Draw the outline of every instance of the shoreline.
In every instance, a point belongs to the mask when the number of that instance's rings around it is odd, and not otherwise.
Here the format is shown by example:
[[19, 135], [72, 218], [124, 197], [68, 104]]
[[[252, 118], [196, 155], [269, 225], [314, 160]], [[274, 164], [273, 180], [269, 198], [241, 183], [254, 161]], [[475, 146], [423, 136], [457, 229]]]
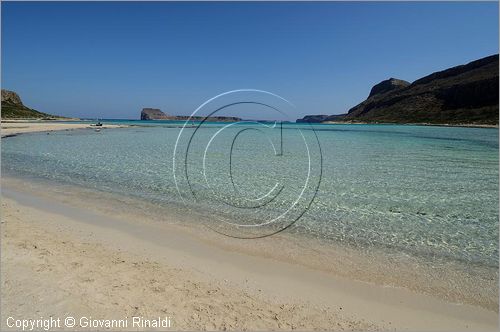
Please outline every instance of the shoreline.
[[[38, 196], [32, 192], [27, 194], [16, 190], [9, 184], [2, 194], [8, 205], [2, 207], [4, 216], [15, 214], [21, 224], [27, 221], [26, 211], [32, 211], [31, 216], [44, 216], [29, 222], [31, 228], [43, 227], [45, 231], [50, 233], [50, 228], [46, 228], [46, 223], [55, 227], [61, 234], [52, 233], [54, 242], [66, 233], [77, 238], [72, 239], [73, 245], [85, 243], [108, 248], [116, 254], [117, 246], [120, 254], [132, 254], [141, 256], [143, 260], [153, 260], [160, 265], [182, 270], [183, 272], [195, 270], [209, 277], [206, 281], [210, 285], [231, 283], [231, 294], [244, 290], [251, 301], [260, 301], [263, 294], [266, 299], [279, 299], [285, 308], [301, 308], [303, 315], [312, 315], [312, 307], [322, 307], [333, 320], [316, 319], [307, 321], [301, 328], [335, 329], [335, 325], [327, 325], [338, 319], [341, 325], [350, 321], [353, 325], [347, 329], [438, 329], [463, 329], [470, 328], [481, 329], [496, 328], [498, 313], [470, 305], [457, 305], [405, 289], [378, 286], [369, 283], [350, 280], [294, 264], [290, 264], [264, 257], [250, 255], [237, 251], [212, 245], [209, 241], [200, 241], [175, 225], [150, 222], [145, 217], [140, 220], [133, 216], [107, 214], [94, 208], [90, 211], [53, 198], [48, 195]], [[242, 328], [259, 329], [246, 321], [244, 325], [238, 325], [231, 328]], [[430, 320], [422, 323], [419, 318], [423, 311]], [[290, 325], [278, 325], [264, 327], [291, 329]], [[242, 292], [234, 299], [233, 307], [241, 300]], [[186, 328], [199, 328], [199, 325], [186, 325]], [[83, 255], [66, 259], [84, 259]], [[19, 205], [16, 212], [10, 205]], [[61, 253], [66, 255], [64, 247], [60, 247]], [[103, 284], [103, 290], [113, 286]], [[93, 267], [100, 262], [89, 262]], [[3, 244], [7, 241], [2, 232]], [[46, 245], [56, 245], [47, 240]], [[19, 236], [27, 236], [20, 231]], [[223, 316], [228, 313], [218, 313]], [[272, 324], [278, 322], [273, 319]]]
[[[227, 279], [219, 280], [208, 278], [192, 268], [184, 268], [173, 252], [170, 257], [174, 262], [162, 262], [157, 258], [153, 258], [132, 235], [109, 230], [77, 220], [28, 206], [9, 199], [3, 199], [2, 208], [6, 220], [2, 226], [2, 294], [2, 330], [12, 330], [6, 324], [6, 317], [35, 319], [52, 317], [56, 319], [70, 314], [80, 322], [82, 317], [104, 320], [124, 319], [141, 316], [146, 319], [167, 318], [172, 322], [170, 328], [174, 330], [215, 329], [290, 329], [296, 327], [309, 328], [314, 325], [326, 330], [330, 326], [339, 326], [341, 330], [358, 329], [374, 330], [372, 325], [330, 312], [318, 307], [294, 307], [283, 301], [276, 301], [231, 284]], [[93, 236], [95, 231], [115, 242], [111, 245], [102, 243]], [[321, 321], [313, 322], [308, 317], [312, 314], [325, 316]], [[37, 218], [44, 218], [44, 225], [37, 224]], [[114, 330], [129, 330], [118, 325]], [[86, 326], [78, 326], [80, 330], [87, 330]], [[147, 250], [157, 249], [154, 245]], [[248, 320], [242, 317], [251, 316]]]
[[13, 188], [17, 191], [46, 198], [48, 202], [57, 201], [81, 208], [92, 206], [95, 211], [123, 218], [162, 226], [166, 224], [180, 229], [200, 241], [227, 251], [232, 251], [252, 256], [258, 256], [327, 273], [334, 276], [385, 287], [403, 288], [419, 294], [428, 295], [450, 303], [475, 305], [493, 311], [498, 311], [498, 269], [490, 266], [446, 258], [441, 259], [418, 255], [410, 252], [406, 253], [374, 247], [353, 247], [347, 244], [325, 241], [309, 235], [292, 231], [276, 235], [268, 239], [250, 240], [239, 240], [217, 234], [208, 225], [214, 221], [201, 210], [172, 203], [151, 202], [144, 198], [131, 196], [117, 192], [109, 192], [63, 181], [59, 182], [47, 179], [13, 177], [4, 175], [2, 182], [4, 188]]
[[268, 239], [250, 240], [239, 240], [217, 234], [207, 225], [213, 220], [202, 211], [172, 203], [151, 202], [147, 199], [114, 192], [103, 191], [64, 181], [60, 182], [53, 180], [34, 178], [28, 179], [4, 175], [2, 182], [4, 188], [13, 188], [17, 191], [47, 198], [48, 202], [59, 201], [81, 208], [92, 206], [93, 210], [126, 219], [143, 220], [147, 224], [166, 225], [179, 228], [200, 241], [223, 250], [238, 252], [246, 255], [262, 257], [326, 273], [333, 276], [384, 287], [400, 288], [410, 290], [415, 293], [429, 296], [458, 305], [466, 304], [480, 307], [492, 311], [498, 311], [498, 269], [489, 265], [485, 265], [442, 257], [433, 259], [413, 253], [374, 247], [361, 248], [323, 240], [294, 231], [278, 234]]
[[[358, 125], [399, 125], [403, 126], [407, 125], [408, 126], [425, 126], [448, 127], [471, 128], [499, 129], [499, 125], [479, 124], [445, 124], [423, 123], [404, 123], [382, 122], [354, 122], [332, 121], [323, 121], [316, 124], [327, 124]], [[310, 123], [313, 124], [315, 123]]]
[[[46, 132], [61, 130], [86, 129], [95, 129], [91, 120], [71, 119], [37, 120], [35, 119], [2, 119], [1, 124], [2, 138], [15, 136], [23, 133]], [[471, 128], [495, 129], [499, 129], [499, 125], [479, 124], [444, 124], [422, 123], [415, 123], [367, 122], [358, 122], [327, 121], [323, 122], [301, 122], [289, 123], [295, 125], [302, 125], [307, 124], [312, 125], [316, 124], [353, 125], [388, 125], [411, 126], [436, 127]], [[114, 128], [137, 127], [148, 127], [148, 124], [109, 124], [103, 123], [101, 129]], [[75, 124], [74, 121], [80, 121], [85, 122]]]
[[13, 137], [22, 134], [28, 133], [47, 132], [47, 133], [57, 131], [83, 129], [101, 129], [122, 128], [129, 127], [125, 125], [104, 124], [100, 127], [93, 126], [89, 123], [64, 123], [70, 120], [58, 120], [58, 122], [54, 122], [48, 121], [49, 122], [39, 121], [35, 122], [31, 121], [26, 122], [22, 121], [2, 120], [1, 125], [1, 138]]

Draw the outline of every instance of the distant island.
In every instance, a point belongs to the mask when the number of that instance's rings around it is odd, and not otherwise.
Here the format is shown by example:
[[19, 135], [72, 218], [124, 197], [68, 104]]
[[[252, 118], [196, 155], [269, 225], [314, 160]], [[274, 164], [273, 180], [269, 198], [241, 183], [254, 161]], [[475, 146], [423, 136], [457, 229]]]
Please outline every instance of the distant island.
[[3, 89], [1, 91], [1, 119], [45, 119], [49, 120], [58, 119], [68, 119], [63, 117], [62, 117], [40, 112], [34, 109], [32, 109], [24, 105], [19, 95], [15, 92]]
[[392, 78], [385, 80], [373, 86], [367, 99], [349, 110], [346, 114], [334, 115], [308, 115], [295, 122], [328, 123], [334, 122], [349, 123], [399, 123], [432, 124], [467, 125], [499, 125], [499, 54], [490, 56], [459, 66], [436, 72], [410, 83], [403, 80]]
[[233, 117], [221, 116], [214, 117], [192, 116], [194, 117], [186, 116], [181, 116], [169, 115], [163, 112], [159, 109], [153, 108], [143, 108], [141, 112], [140, 119], [143, 120], [173, 120], [184, 121], [188, 120], [199, 121], [204, 121], [202, 120], [213, 122], [237, 122], [243, 120], [237, 117]]

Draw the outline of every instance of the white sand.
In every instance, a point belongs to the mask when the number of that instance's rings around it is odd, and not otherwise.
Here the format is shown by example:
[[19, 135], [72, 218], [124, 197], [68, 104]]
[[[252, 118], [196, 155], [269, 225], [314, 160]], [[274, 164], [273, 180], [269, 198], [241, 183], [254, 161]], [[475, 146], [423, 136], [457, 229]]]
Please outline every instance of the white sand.
[[323, 329], [373, 329], [373, 325], [351, 319], [334, 311], [301, 303], [289, 303], [256, 295], [231, 285], [223, 280], [211, 280], [192, 270], [161, 263], [152, 259], [145, 253], [122, 249], [111, 249], [88, 238], [98, 229], [77, 224], [72, 220], [21, 205], [9, 199], [4, 199], [2, 205], [4, 220], [2, 235], [2, 330], [8, 329], [5, 318], [12, 316], [16, 318], [62, 317], [70, 314], [74, 317], [90, 316], [101, 319], [121, 319], [125, 317], [140, 316], [151, 318], [168, 316], [172, 319], [172, 329], [287, 329], [297, 328], [304, 329], [316, 328]]
[[498, 313], [470, 305], [457, 305], [402, 289], [391, 288], [339, 278], [326, 273], [261, 257], [221, 249], [199, 240], [171, 225], [160, 225], [144, 220], [110, 215], [73, 206], [47, 198], [7, 188], [2, 194], [2, 330], [7, 328], [5, 319], [9, 316], [26, 318], [80, 316], [111, 319], [119, 319], [136, 315], [148, 318], [168, 316], [172, 318], [172, 329], [232, 329], [268, 330], [272, 329], [371, 330], [375, 329], [444, 330], [487, 330], [498, 329]]
[[116, 125], [106, 124], [101, 127], [90, 126], [90, 123], [83, 123], [75, 124], [77, 123], [55, 122], [23, 122], [25, 121], [6, 122], [2, 121], [1, 126], [1, 136], [15, 135], [24, 133], [37, 132], [46, 132], [63, 130], [84, 129], [89, 129], [104, 128], [102, 129], [110, 128], [114, 128], [127, 127], [122, 125]]

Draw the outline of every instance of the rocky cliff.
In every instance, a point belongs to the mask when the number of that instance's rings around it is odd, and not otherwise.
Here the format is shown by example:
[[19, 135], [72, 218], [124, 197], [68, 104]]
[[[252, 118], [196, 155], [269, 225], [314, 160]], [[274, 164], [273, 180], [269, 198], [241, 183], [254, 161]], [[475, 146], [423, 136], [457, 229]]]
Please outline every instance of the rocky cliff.
[[410, 123], [484, 125], [498, 125], [499, 117], [499, 55], [493, 55], [459, 66], [436, 72], [410, 83], [402, 80], [391, 78], [375, 85], [371, 90], [367, 99], [349, 110], [346, 114], [330, 116], [323, 121], [367, 122]]
[[318, 123], [326, 120], [329, 116], [327, 115], [306, 115], [302, 119], [298, 119], [297, 118], [296, 123]]
[[16, 104], [17, 105], [23, 106], [21, 99], [17, 93], [12, 91], [2, 89], [1, 92], [1, 102], [4, 103]]
[[23, 104], [21, 99], [17, 93], [12, 91], [1, 89], [1, 119], [23, 119], [38, 118], [36, 119], [45, 118], [50, 119], [59, 117], [37, 111], [33, 109], [27, 107]]
[[166, 114], [159, 109], [151, 108], [143, 108], [141, 112], [141, 117], [140, 115], [141, 120], [161, 120], [170, 119], [171, 117]]
[[410, 83], [406, 81], [393, 78], [388, 79], [381, 82], [372, 87], [372, 88], [370, 92], [369, 97], [371, 97], [375, 95], [381, 94], [394, 90], [404, 88], [410, 85]]

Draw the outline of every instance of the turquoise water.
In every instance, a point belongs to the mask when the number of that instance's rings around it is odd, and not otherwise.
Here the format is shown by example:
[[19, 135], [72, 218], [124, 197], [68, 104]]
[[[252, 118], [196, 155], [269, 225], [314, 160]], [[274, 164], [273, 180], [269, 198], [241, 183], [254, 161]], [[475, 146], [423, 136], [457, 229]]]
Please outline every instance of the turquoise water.
[[[176, 178], [173, 171], [173, 155], [180, 129], [177, 123], [155, 122], [153, 126], [103, 130], [99, 133], [89, 130], [26, 134], [2, 140], [2, 172], [8, 175], [58, 181], [149, 200], [166, 206], [175, 205], [190, 210], [202, 211], [213, 218], [213, 229], [234, 236], [265, 235], [284, 228], [288, 232], [365, 249], [375, 248], [433, 259], [453, 260], [498, 268], [498, 203], [499, 199], [498, 166], [498, 129], [382, 125], [307, 125], [283, 124], [283, 130], [252, 124], [227, 128], [214, 138], [204, 154], [209, 141], [225, 124], [211, 123], [197, 130], [186, 128], [176, 148]], [[193, 132], [193, 137], [188, 153], [186, 149]], [[231, 152], [232, 139], [241, 132], [235, 141]], [[259, 227], [251, 226], [269, 222]]]

